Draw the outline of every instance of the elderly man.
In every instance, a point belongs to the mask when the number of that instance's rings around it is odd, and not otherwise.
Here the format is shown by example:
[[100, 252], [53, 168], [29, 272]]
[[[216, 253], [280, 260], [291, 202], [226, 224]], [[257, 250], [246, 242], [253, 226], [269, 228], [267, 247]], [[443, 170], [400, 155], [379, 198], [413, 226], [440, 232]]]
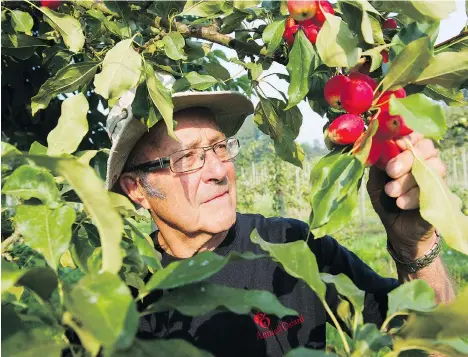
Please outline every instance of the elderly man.
[[[232, 251], [262, 253], [261, 248], [250, 241], [250, 233], [256, 228], [264, 240], [275, 243], [284, 243], [307, 238], [308, 226], [301, 221], [284, 218], [266, 218], [260, 215], [236, 213], [236, 178], [233, 161], [239, 153], [239, 141], [233, 137], [241, 126], [246, 116], [253, 112], [253, 106], [249, 99], [238, 93], [228, 92], [206, 92], [202, 93], [179, 93], [173, 96], [177, 141], [168, 135], [164, 121], [159, 122], [148, 131], [131, 113], [132, 95], [122, 98], [118, 106], [113, 109], [108, 119], [108, 128], [113, 144], [108, 163], [107, 188], [126, 194], [135, 203], [149, 210], [158, 228], [152, 236], [155, 244], [161, 252], [163, 266], [206, 250], [225, 255]], [[259, 311], [248, 315], [239, 315], [224, 311], [216, 311], [204, 316], [188, 317], [174, 311], [147, 316], [141, 320], [139, 335], [143, 338], [183, 338], [217, 356], [280, 356], [298, 345], [322, 350], [325, 346], [325, 332], [326, 312], [315, 294], [305, 283], [286, 274], [278, 264], [268, 259], [233, 262], [211, 278], [210, 282], [242, 289], [261, 289], [274, 293], [283, 304], [297, 311], [300, 315], [279, 319]], [[311, 238], [307, 242], [317, 258], [320, 271], [334, 274], [345, 273], [365, 294], [364, 321], [382, 324], [387, 308], [387, 293], [403, 282], [418, 278], [426, 280], [433, 288], [440, 303], [453, 298], [453, 291], [438, 253], [440, 249], [440, 239], [433, 228], [421, 218], [418, 209], [419, 191], [411, 171], [413, 156], [408, 149], [387, 165], [387, 173], [372, 168], [368, 188], [374, 207], [386, 228], [391, 253], [397, 264], [399, 280], [380, 277], [355, 255], [347, 250], [331, 237]], [[409, 137], [418, 153], [444, 176], [444, 167], [432, 143], [416, 133]], [[336, 307], [338, 303], [337, 291], [330, 285], [327, 291], [329, 306]], [[151, 294], [144, 302], [145, 306], [158, 299], [164, 292]]]

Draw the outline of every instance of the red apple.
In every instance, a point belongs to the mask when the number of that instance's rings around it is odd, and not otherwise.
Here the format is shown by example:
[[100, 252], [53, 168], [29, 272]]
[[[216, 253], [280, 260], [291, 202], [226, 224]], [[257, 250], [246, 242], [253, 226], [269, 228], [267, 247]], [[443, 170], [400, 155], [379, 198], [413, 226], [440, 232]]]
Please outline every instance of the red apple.
[[402, 152], [394, 140], [387, 140], [383, 142], [381, 153], [379, 158], [375, 164], [378, 167], [384, 171], [388, 162]]
[[285, 30], [283, 34], [283, 38], [287, 43], [290, 48], [292, 48], [295, 38], [295, 36], [300, 27], [298, 26], [300, 25], [295, 25], [293, 26], [285, 29]]
[[344, 85], [341, 94], [341, 102], [343, 107], [348, 113], [355, 114], [361, 114], [367, 111], [371, 107], [373, 100], [373, 91], [370, 85], [365, 81], [358, 79], [352, 79]]
[[58, 8], [60, 6], [61, 2], [62, 1], [56, 0], [41, 0], [41, 6], [46, 7], [52, 10], [54, 10]]
[[378, 160], [381, 154], [383, 147], [383, 141], [380, 140], [374, 136], [371, 140], [372, 140], [371, 147], [368, 157], [366, 161], [366, 166], [371, 166], [375, 164]]
[[367, 75], [363, 73], [359, 72], [352, 72], [347, 76], [352, 80], [360, 80], [365, 82], [370, 85], [370, 86], [374, 91], [376, 89], [378, 84], [377, 83], [374, 79]]
[[341, 145], [346, 145], [354, 143], [361, 135], [365, 128], [363, 120], [360, 116], [352, 114], [345, 114], [336, 118], [331, 124], [328, 129], [328, 137], [330, 141], [336, 144]]
[[314, 44], [316, 43], [318, 34], [320, 30], [320, 28], [314, 25], [310, 25], [306, 26], [302, 26], [304, 33], [311, 43]]
[[392, 95], [393, 95], [397, 98], [405, 98], [406, 96], [406, 92], [404, 88], [400, 88], [394, 91], [388, 91], [384, 92], [377, 102], [377, 103], [383, 111], [389, 111], [389, 101]]
[[350, 81], [350, 79], [343, 75], [337, 75], [337, 76], [330, 78], [326, 83], [324, 87], [324, 95], [325, 99], [333, 108], [338, 109], [342, 109], [341, 98], [341, 93], [344, 85]]
[[391, 116], [387, 110], [381, 110], [376, 117], [379, 123], [378, 129], [374, 137], [385, 140], [391, 139], [398, 138], [402, 136], [408, 135], [414, 131], [408, 127], [407, 127], [402, 117], [398, 115]]
[[388, 63], [389, 55], [388, 51], [386, 50], [382, 50], [381, 53], [383, 63]]
[[320, 24], [321, 27], [324, 24], [326, 20], [325, 13], [328, 13], [333, 15], [335, 12], [330, 2], [329, 2], [325, 0], [321, 0], [317, 6], [317, 10], [314, 18], [316, 22]]
[[383, 28], [386, 29], [397, 29], [398, 27], [398, 25], [395, 19], [391, 18], [387, 19], [386, 19], [383, 25]]
[[297, 25], [296, 21], [291, 17], [288, 17], [286, 21], [285, 29], [287, 29], [296, 25]]
[[295, 20], [299, 21], [303, 21], [312, 18], [316, 14], [317, 8], [317, 2], [314, 0], [287, 0], [288, 9], [290, 14]]

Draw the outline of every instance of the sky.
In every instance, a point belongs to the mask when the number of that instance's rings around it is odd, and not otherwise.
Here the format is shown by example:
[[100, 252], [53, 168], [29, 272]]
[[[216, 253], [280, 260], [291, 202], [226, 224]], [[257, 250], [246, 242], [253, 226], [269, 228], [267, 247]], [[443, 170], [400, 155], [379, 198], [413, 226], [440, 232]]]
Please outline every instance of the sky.
[[[303, 116], [303, 123], [297, 140], [299, 143], [308, 142], [312, 144], [315, 139], [324, 145], [323, 142], [322, 128], [327, 121], [312, 110], [306, 102], [302, 101], [298, 106]], [[467, 24], [467, 17], [465, 9], [465, 1], [456, 0], [457, 8], [448, 18], [441, 21], [441, 26], [438, 38], [436, 43], [442, 42], [460, 33], [461, 29]], [[280, 90], [287, 95], [288, 85], [286, 81], [280, 80], [277, 76], [273, 75], [266, 79], [272, 86]], [[272, 73], [283, 73], [287, 74], [287, 70], [284, 66], [274, 62], [268, 71], [264, 71], [262, 76]], [[281, 98], [277, 92], [268, 84], [262, 83], [260, 86], [267, 96]], [[232, 63], [223, 61], [223, 65], [228, 69], [231, 75], [238, 74], [242, 67]], [[236, 56], [236, 52], [219, 45], [214, 44], [213, 49], [220, 49], [227, 53], [228, 58]], [[258, 103], [256, 99], [252, 97], [254, 104]], [[239, 76], [245, 74], [245, 72], [241, 72]]]

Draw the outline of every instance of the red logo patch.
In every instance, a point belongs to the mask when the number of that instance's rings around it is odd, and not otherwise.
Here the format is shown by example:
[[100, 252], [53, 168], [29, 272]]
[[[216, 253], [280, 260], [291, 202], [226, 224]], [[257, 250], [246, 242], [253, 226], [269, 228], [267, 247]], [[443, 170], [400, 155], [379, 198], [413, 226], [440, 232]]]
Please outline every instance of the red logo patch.
[[263, 328], [268, 328], [270, 325], [270, 320], [266, 315], [266, 314], [262, 312], [258, 312], [254, 317], [254, 322], [258, 325]]
[[261, 312], [257, 312], [254, 316], [254, 321], [258, 326], [267, 331], [257, 331], [257, 339], [264, 339], [269, 338], [281, 333], [285, 332], [294, 326], [302, 324], [304, 321], [304, 316], [302, 315], [295, 319], [288, 321], [279, 320], [275, 328], [270, 328], [270, 319], [265, 313]]

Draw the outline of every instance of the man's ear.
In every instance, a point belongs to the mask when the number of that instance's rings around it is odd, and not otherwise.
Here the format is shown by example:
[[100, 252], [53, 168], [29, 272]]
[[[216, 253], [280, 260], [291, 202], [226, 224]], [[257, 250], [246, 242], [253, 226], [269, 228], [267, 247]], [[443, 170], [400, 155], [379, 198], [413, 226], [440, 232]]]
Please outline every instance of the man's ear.
[[119, 181], [121, 188], [130, 199], [135, 203], [141, 206], [146, 209], [150, 209], [149, 203], [146, 198], [141, 187], [138, 182], [138, 179], [134, 176], [130, 174], [124, 174], [120, 177]]

